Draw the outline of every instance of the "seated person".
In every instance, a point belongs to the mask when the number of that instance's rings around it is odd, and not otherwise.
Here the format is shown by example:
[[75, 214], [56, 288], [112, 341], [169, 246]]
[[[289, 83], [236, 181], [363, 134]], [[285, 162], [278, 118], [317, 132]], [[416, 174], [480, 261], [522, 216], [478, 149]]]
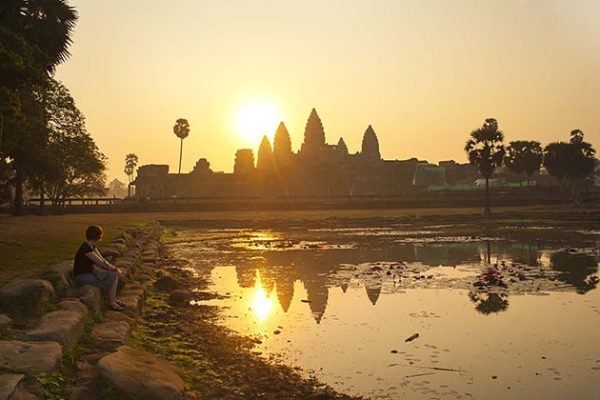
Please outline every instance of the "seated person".
[[116, 311], [123, 311], [123, 304], [115, 298], [121, 274], [120, 270], [105, 259], [97, 249], [96, 244], [102, 240], [103, 234], [103, 229], [99, 226], [93, 225], [88, 227], [85, 234], [87, 240], [82, 243], [75, 256], [73, 272], [75, 282], [79, 285], [92, 285], [100, 288], [107, 298], [109, 309]]

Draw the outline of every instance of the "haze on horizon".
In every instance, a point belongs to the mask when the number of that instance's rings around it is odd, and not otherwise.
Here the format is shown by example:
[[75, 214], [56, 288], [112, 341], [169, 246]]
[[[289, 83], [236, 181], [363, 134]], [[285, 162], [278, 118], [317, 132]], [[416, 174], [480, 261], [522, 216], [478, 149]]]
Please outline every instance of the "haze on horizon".
[[278, 1], [274, 0], [172, 1], [70, 0], [79, 13], [70, 59], [58, 68], [57, 76], [71, 91], [100, 149], [109, 157], [108, 179], [126, 180], [122, 171], [125, 153], [137, 153], [141, 164], [169, 164], [172, 172], [177, 170], [180, 142], [171, 130], [176, 118], [187, 118], [191, 126], [190, 136], [185, 140], [182, 172], [189, 172], [200, 156], [209, 159], [213, 170], [232, 171], [235, 150], [246, 147], [257, 149], [261, 133], [271, 136], [275, 132], [240, 132], [240, 114], [249, 105], [263, 104], [272, 107], [271, 114], [284, 120], [296, 151], [302, 143], [305, 121], [314, 106], [321, 116], [329, 144], [343, 136], [351, 153], [359, 150], [363, 133], [370, 123], [378, 134], [384, 159], [420, 158], [434, 162], [450, 159], [465, 163], [464, 145], [470, 131], [480, 126], [485, 118], [496, 117], [508, 140], [529, 139], [547, 142], [566, 139], [573, 128], [583, 129], [587, 141], [600, 146], [600, 24], [600, 2], [593, 0], [486, 1], [474, 0]]

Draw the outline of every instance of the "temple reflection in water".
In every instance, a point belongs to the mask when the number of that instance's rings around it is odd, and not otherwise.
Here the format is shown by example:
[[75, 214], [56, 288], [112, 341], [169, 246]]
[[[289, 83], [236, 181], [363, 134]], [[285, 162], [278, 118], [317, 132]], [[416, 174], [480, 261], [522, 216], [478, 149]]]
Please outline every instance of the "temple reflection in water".
[[[375, 306], [380, 299], [384, 286], [397, 284], [393, 277], [387, 276], [373, 280], [350, 279], [344, 282], [335, 281], [331, 278], [344, 265], [366, 263], [376, 260], [381, 263], [390, 262], [420, 263], [427, 266], [452, 268], [467, 264], [483, 265], [503, 260], [553, 271], [558, 280], [579, 294], [584, 294], [597, 287], [598, 259], [592, 254], [575, 253], [568, 250], [554, 251], [543, 251], [536, 245], [501, 242], [474, 242], [434, 244], [406, 244], [385, 247], [318, 251], [293, 250], [285, 251], [261, 251], [261, 257], [252, 256], [236, 264], [237, 283], [242, 288], [255, 288], [251, 307], [259, 320], [266, 318], [270, 307], [279, 305], [286, 314], [293, 302], [306, 302], [315, 321], [319, 324], [325, 314], [331, 288], [338, 287], [345, 293], [349, 286], [364, 288], [368, 300]], [[509, 305], [508, 291], [471, 290], [467, 293], [477, 312], [486, 315], [507, 310]], [[306, 290], [306, 296], [302, 293], [296, 293], [298, 283]]]

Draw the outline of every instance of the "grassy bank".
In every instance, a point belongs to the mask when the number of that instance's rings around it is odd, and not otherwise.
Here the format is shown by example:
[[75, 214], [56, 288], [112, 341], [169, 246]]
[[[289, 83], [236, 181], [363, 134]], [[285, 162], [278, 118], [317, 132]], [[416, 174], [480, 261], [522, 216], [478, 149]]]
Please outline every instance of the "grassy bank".
[[[0, 283], [19, 278], [37, 276], [49, 265], [71, 258], [82, 240], [85, 228], [90, 224], [98, 224], [104, 227], [107, 239], [114, 237], [127, 227], [138, 226], [155, 220], [168, 221], [175, 224], [179, 221], [204, 220], [267, 220], [271, 219], [286, 220], [335, 218], [365, 218], [388, 217], [421, 217], [441, 215], [446, 216], [481, 216], [481, 208], [424, 208], [416, 209], [294, 211], [186, 212], [152, 213], [86, 214], [77, 214], [57, 216], [33, 216], [15, 217], [4, 215], [0, 216]], [[495, 216], [499, 217], [505, 214], [520, 214], [525, 218], [544, 213], [554, 213], [558, 214], [585, 211], [600, 211], [600, 207], [575, 208], [567, 206], [532, 206], [528, 207], [504, 207], [494, 209]]]

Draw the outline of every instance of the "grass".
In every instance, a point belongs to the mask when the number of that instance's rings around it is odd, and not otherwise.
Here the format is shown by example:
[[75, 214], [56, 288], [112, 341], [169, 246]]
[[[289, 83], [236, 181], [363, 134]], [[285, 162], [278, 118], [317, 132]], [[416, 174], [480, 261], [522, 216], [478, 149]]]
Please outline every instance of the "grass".
[[[72, 258], [82, 240], [86, 227], [91, 224], [98, 224], [104, 227], [106, 240], [110, 240], [129, 227], [138, 226], [157, 220], [167, 221], [176, 225], [178, 221], [203, 220], [219, 220], [320, 219], [332, 217], [345, 218], [396, 217], [417, 217], [437, 215], [451, 216], [456, 215], [481, 215], [482, 208], [424, 208], [419, 209], [351, 210], [268, 211], [210, 212], [128, 213], [96, 214], [77, 214], [57, 216], [32, 216], [14, 217], [6, 215], [0, 215], [0, 284], [16, 279], [41, 276], [44, 272], [47, 266]], [[494, 209], [494, 213], [521, 212], [529, 214], [552, 211], [556, 212], [583, 211], [569, 206], [530, 206], [526, 207], [499, 207]], [[586, 206], [585, 210], [598, 209], [597, 207]]]

